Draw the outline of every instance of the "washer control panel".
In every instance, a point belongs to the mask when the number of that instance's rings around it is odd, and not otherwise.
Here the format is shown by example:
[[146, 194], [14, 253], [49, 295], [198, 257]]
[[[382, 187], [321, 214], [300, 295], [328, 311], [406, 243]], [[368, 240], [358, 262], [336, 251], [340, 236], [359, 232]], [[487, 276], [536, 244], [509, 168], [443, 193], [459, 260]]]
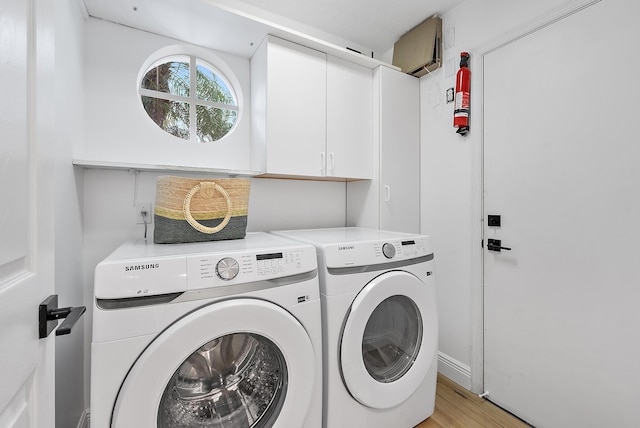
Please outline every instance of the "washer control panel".
[[239, 272], [239, 263], [234, 259], [230, 257], [225, 257], [217, 262], [215, 270], [219, 279], [227, 281], [235, 278]]
[[391, 259], [395, 256], [396, 252], [394, 245], [390, 243], [384, 243], [382, 247], [382, 251], [384, 256], [389, 259]]
[[223, 255], [215, 254], [208, 254], [194, 255], [187, 257], [187, 289], [192, 290], [232, 285], [238, 283], [246, 283], [255, 281], [275, 279], [299, 274], [311, 271], [317, 268], [317, 263], [314, 248], [305, 246], [271, 252], [258, 252]]

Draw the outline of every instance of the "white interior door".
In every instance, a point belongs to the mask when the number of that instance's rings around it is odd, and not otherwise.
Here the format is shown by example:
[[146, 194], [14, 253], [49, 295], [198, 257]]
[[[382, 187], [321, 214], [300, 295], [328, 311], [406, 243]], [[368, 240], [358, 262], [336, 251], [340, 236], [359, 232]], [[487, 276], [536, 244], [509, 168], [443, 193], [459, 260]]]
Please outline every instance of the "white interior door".
[[[484, 383], [490, 399], [538, 427], [637, 427], [640, 411], [636, 396], [640, 375], [636, 368], [640, 349], [640, 269], [640, 147], [637, 136], [639, 81], [635, 74], [640, 64], [636, 43], [640, 35], [635, 19], [640, 11], [640, 3], [613, 0], [596, 3], [485, 55], [484, 60], [484, 329]], [[501, 245], [512, 250], [490, 251], [487, 247], [488, 238], [501, 240]], [[487, 215], [501, 215], [501, 226], [488, 226]]]
[[38, 0], [18, 1], [0, 0], [0, 243], [0, 380], [0, 427], [54, 427], [54, 338], [38, 339], [38, 306], [53, 290], [53, 203], [50, 196], [53, 192], [51, 156], [55, 142], [51, 136], [52, 52], [51, 36], [47, 24], [53, 17], [52, 6]]

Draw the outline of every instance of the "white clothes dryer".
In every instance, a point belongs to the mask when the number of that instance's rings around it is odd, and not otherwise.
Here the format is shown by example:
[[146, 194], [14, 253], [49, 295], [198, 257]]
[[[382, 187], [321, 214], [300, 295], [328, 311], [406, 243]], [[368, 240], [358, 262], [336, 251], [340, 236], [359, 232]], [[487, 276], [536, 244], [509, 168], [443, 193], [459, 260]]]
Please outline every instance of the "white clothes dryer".
[[438, 326], [434, 277], [434, 255], [429, 237], [361, 228], [334, 228], [328, 229], [277, 231], [273, 233], [313, 244], [317, 249], [323, 321], [323, 427], [338, 428], [356, 426], [371, 428], [411, 428], [431, 416], [434, 410], [437, 373]]
[[317, 428], [321, 426], [321, 316], [315, 251], [312, 246], [266, 233], [248, 233], [245, 239], [204, 243], [160, 245], [139, 241], [125, 243], [96, 267], [91, 354], [91, 428], [186, 427], [247, 428], [270, 427], [289, 428], [294, 427]]

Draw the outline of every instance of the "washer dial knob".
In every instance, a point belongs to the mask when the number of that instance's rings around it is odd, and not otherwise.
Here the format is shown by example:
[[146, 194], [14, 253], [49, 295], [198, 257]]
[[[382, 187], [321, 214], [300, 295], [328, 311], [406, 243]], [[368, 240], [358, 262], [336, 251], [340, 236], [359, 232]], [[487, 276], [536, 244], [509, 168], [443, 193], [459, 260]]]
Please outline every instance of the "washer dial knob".
[[238, 275], [239, 271], [239, 266], [238, 262], [234, 259], [229, 257], [225, 257], [219, 261], [216, 265], [216, 273], [219, 278], [226, 281], [234, 279]]
[[385, 257], [389, 259], [393, 258], [396, 254], [396, 250], [393, 244], [388, 243], [384, 243], [382, 247], [382, 251]]

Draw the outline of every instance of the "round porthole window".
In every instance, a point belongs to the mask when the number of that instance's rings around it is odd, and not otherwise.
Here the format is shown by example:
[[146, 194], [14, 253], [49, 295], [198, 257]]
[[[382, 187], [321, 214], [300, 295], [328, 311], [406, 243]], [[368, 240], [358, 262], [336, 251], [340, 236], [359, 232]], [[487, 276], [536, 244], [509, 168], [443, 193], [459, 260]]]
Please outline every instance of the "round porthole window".
[[200, 143], [208, 143], [220, 140], [232, 131], [238, 120], [239, 112], [238, 99], [230, 82], [216, 67], [194, 55], [170, 55], [157, 60], [144, 70], [139, 85], [139, 93], [144, 110], [155, 124], [168, 133], [183, 140]]

